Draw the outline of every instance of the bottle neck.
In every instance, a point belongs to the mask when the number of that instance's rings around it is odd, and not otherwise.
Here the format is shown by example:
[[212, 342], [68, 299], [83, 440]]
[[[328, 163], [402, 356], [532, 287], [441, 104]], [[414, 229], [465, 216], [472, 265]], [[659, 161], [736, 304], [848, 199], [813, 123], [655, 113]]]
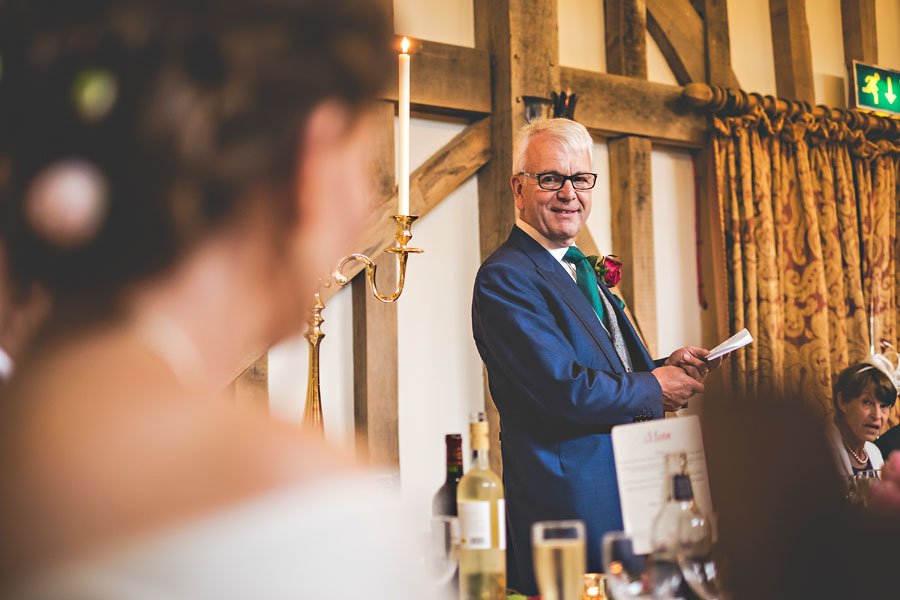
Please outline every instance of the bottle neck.
[[463, 473], [463, 464], [462, 453], [461, 436], [453, 434], [446, 437], [446, 481], [449, 483], [454, 483], [459, 481]]
[[487, 449], [472, 449], [472, 469], [486, 470], [490, 469], [489, 457]]

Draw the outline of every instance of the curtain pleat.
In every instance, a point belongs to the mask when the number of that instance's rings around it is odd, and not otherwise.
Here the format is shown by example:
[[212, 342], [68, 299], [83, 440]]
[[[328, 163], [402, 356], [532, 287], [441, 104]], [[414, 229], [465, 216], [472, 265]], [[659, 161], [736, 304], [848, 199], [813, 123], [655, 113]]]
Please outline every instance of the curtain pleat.
[[[841, 123], [802, 112], [789, 117], [785, 113], [771, 118], [759, 107], [748, 114], [734, 117], [713, 116], [712, 150], [716, 175], [715, 195], [725, 247], [725, 287], [729, 301], [729, 323], [733, 332], [747, 327], [756, 342], [734, 354], [730, 363], [731, 380], [738, 392], [790, 393], [827, 412], [831, 412], [831, 386], [838, 372], [849, 364], [863, 359], [873, 342], [880, 351], [882, 341], [897, 347], [900, 319], [897, 296], [900, 291], [900, 214], [897, 210], [899, 148], [885, 141], [872, 141]], [[900, 422], [900, 406], [895, 406], [889, 424]]]

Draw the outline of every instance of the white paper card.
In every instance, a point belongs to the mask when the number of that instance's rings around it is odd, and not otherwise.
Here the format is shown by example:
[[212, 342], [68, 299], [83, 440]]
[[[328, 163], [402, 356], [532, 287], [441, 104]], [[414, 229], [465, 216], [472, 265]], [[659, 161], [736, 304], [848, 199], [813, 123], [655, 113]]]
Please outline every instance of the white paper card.
[[688, 467], [695, 500], [700, 511], [715, 525], [708, 482], [708, 476], [699, 420], [696, 415], [681, 417], [655, 420], [613, 427], [611, 436], [625, 532], [632, 537], [635, 553], [646, 554], [651, 551], [651, 532], [652, 524], [664, 501], [665, 479], [665, 454], [684, 451], [688, 458]]
[[713, 360], [747, 345], [753, 342], [753, 338], [747, 329], [745, 328], [740, 331], [711, 350], [709, 355], [704, 359], [707, 361]]

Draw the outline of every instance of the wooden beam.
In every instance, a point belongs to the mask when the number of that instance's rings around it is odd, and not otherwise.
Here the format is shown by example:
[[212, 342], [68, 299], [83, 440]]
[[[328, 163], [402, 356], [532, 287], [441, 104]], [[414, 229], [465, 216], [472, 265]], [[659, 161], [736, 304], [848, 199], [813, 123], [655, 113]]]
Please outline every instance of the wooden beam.
[[815, 96], [809, 34], [806, 16], [806, 0], [769, 0], [770, 16], [775, 66], [777, 96], [815, 105]]
[[633, 78], [565, 67], [560, 68], [561, 86], [579, 94], [575, 118], [599, 137], [612, 137], [629, 134], [647, 137], [657, 144], [700, 149], [706, 142], [707, 118], [692, 108], [682, 97], [682, 88]]
[[851, 60], [855, 60], [877, 65], [878, 59], [875, 0], [841, 0], [841, 12], [843, 33], [844, 59], [849, 64]]
[[739, 87], [731, 65], [729, 24], [726, 0], [698, 0], [703, 6], [701, 13], [704, 28], [705, 48], [706, 82], [714, 85]]
[[[447, 196], [474, 174], [491, 159], [490, 132], [492, 117], [487, 117], [467, 127], [414, 171], [410, 177], [410, 204], [411, 212], [421, 217], [425, 216]], [[376, 209], [356, 251], [374, 258], [382, 253], [382, 249], [395, 243], [396, 228], [391, 216], [397, 213], [397, 192], [393, 192]], [[365, 267], [361, 262], [354, 261], [347, 264], [343, 272], [348, 277], [353, 277]], [[325, 302], [339, 289], [332, 285], [322, 290], [322, 298]], [[413, 238], [412, 245], [416, 244], [416, 230], [413, 226]]]
[[[479, 174], [478, 184], [479, 206], [479, 239], [482, 259], [488, 257], [508, 236], [514, 222], [514, 208], [509, 181], [512, 171], [512, 152], [515, 135], [524, 122], [525, 112], [524, 96], [549, 97], [551, 92], [561, 90], [559, 73], [557, 0], [474, 0], [476, 48], [489, 52], [492, 58], [491, 85], [493, 91], [491, 145], [493, 152], [492, 160]], [[491, 424], [491, 466], [498, 474], [502, 471], [499, 448], [499, 418], [488, 391], [485, 377], [485, 409]]]
[[[398, 362], [397, 305], [379, 302], [372, 295], [365, 277], [362, 272], [352, 283], [354, 397], [355, 428], [358, 435], [356, 447], [358, 456], [362, 461], [376, 465], [399, 468], [398, 403]], [[396, 259], [393, 255], [381, 254], [376, 260], [379, 284], [384, 289], [394, 289], [397, 282]]]
[[493, 90], [492, 109], [493, 120], [491, 136], [493, 156], [489, 165], [479, 173], [479, 216], [481, 257], [485, 258], [505, 240], [514, 222], [514, 209], [509, 182], [512, 171], [512, 149], [516, 133], [525, 120], [525, 106], [522, 96], [549, 97], [550, 93], [562, 89], [559, 77], [557, 12], [555, 0], [475, 0], [476, 47], [490, 53], [492, 57], [491, 81]]
[[[358, 457], [365, 462], [399, 469], [397, 306], [380, 302], [372, 296], [364, 273], [360, 273], [352, 281], [352, 305], [354, 413], [357, 438], [356, 448]], [[378, 149], [375, 168], [375, 189], [378, 199], [392, 198], [395, 192], [394, 133], [394, 106], [389, 103], [383, 103], [376, 118], [377, 128], [375, 144]], [[393, 289], [398, 281], [395, 256], [379, 253], [371, 258], [376, 261], [379, 285], [384, 289]]]
[[609, 141], [610, 180], [613, 250], [627, 266], [626, 274], [619, 285], [624, 299], [634, 315], [643, 333], [648, 350], [655, 356], [657, 348], [657, 327], [651, 180], [651, 143], [649, 139], [633, 136], [627, 136]]
[[[432, 113], [458, 115], [470, 117], [491, 113], [491, 58], [488, 52], [482, 49], [459, 46], [413, 38], [409, 38], [411, 43], [410, 98], [413, 110]], [[398, 92], [396, 75], [382, 95], [383, 99], [396, 102]], [[396, 45], [399, 49], [399, 37]]]
[[647, 79], [646, 32], [646, 17], [647, 11], [645, 0], [605, 0], [605, 26], [607, 45], [607, 72], [610, 73], [643, 79]]
[[[704, 22], [689, 0], [646, 0], [647, 10], [647, 29], [665, 57], [678, 82], [682, 85], [692, 82], [706, 81], [707, 67], [704, 49]], [[727, 87], [739, 87], [737, 79], [729, 65], [723, 75], [728, 82]], [[714, 14], [709, 22], [714, 23], [716, 18]]]
[[[630, 306], [638, 327], [644, 334], [644, 341], [651, 355], [655, 354], [657, 333], [656, 320], [656, 305], [650, 160], [651, 140], [646, 137], [629, 135], [609, 140], [609, 156], [613, 251], [629, 266], [627, 275], [619, 285], [626, 304]], [[627, 44], [646, 39], [646, 20], [640, 16], [646, 14], [644, 0], [607, 0], [607, 14], [624, 14], [624, 21], [619, 24], [626, 31], [620, 36], [607, 36], [606, 42], [607, 56], [629, 56], [627, 60], [615, 62], [609, 70], [616, 75], [646, 79], [646, 46], [643, 42], [631, 47]], [[640, 95], [630, 94], [623, 99], [633, 104], [640, 104]]]

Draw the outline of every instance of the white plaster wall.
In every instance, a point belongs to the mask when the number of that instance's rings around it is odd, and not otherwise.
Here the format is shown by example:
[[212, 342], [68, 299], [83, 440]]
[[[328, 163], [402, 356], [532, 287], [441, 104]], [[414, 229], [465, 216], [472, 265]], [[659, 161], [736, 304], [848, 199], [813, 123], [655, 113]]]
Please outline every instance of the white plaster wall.
[[847, 106], [847, 71], [845, 66], [842, 34], [841, 0], [808, 0], [806, 4], [806, 13], [809, 30], [816, 103], [842, 108]]
[[[352, 367], [352, 311], [351, 294], [349, 287], [340, 291], [328, 301], [322, 315], [325, 320], [322, 326], [325, 334], [320, 347], [320, 387], [326, 439], [335, 444], [352, 448], [354, 443], [354, 421]], [[276, 346], [269, 351], [269, 401], [271, 414], [288, 421], [301, 422], [306, 399], [309, 352], [307, 339], [300, 335]]]
[[685, 345], [702, 346], [701, 313], [697, 293], [697, 264], [696, 259], [695, 190], [691, 152], [666, 148], [653, 149], [651, 161], [653, 204], [655, 274], [658, 328], [658, 359]]
[[393, 0], [395, 33], [445, 43], [473, 47], [474, 39], [473, 0]]
[[558, 0], [559, 58], [561, 65], [602, 72], [606, 72], [604, 3], [600, 1], [570, 0]]
[[[726, 0], [729, 20], [729, 33], [731, 45], [731, 58], [733, 69], [742, 88], [749, 92], [756, 92], [766, 95], [776, 95], [775, 73], [768, 0]], [[807, 0], [815, 4], [820, 0]]]
[[900, 0], [876, 0], [876, 28], [878, 52], [878, 63], [882, 66], [894, 69], [900, 69]]
[[[445, 457], [444, 434], [461, 433], [468, 449], [468, 419], [470, 411], [483, 409], [483, 378], [481, 362], [472, 339], [470, 314], [473, 281], [480, 263], [477, 184], [474, 176], [416, 224], [413, 241], [426, 252], [410, 258], [405, 291], [398, 303], [399, 377], [399, 431], [401, 484], [404, 496], [425, 515], [430, 511], [432, 496], [443, 480]], [[465, 125], [436, 121], [414, 120], [411, 130], [411, 164], [421, 163], [463, 129]], [[468, 452], [463, 453], [468, 466]]]

